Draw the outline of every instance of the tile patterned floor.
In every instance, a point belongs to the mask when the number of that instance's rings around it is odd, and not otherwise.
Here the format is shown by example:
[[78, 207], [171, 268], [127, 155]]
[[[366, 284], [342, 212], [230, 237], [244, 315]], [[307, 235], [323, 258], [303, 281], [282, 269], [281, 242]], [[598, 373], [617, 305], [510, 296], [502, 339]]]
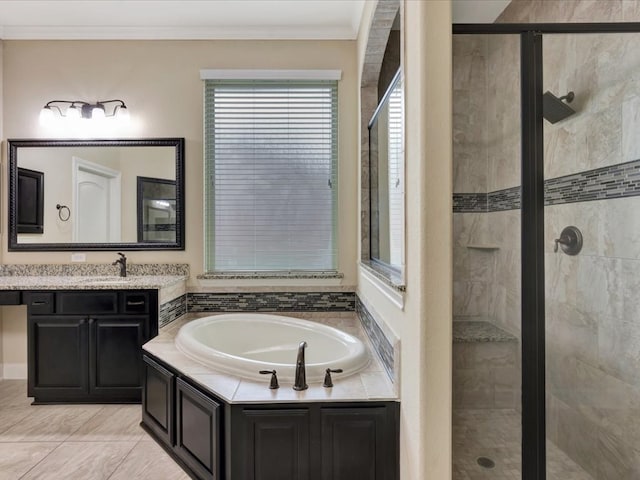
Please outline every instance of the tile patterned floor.
[[141, 405], [46, 405], [32, 406], [26, 394], [26, 381], [0, 380], [0, 480], [62, 480], [188, 480], [188, 476], [139, 426]]
[[[32, 406], [26, 395], [26, 381], [0, 381], [0, 480], [30, 479], [50, 480], [189, 480], [188, 475], [139, 427], [140, 405], [48, 405]], [[462, 409], [455, 410], [453, 419], [454, 451], [453, 480], [520, 480], [520, 415], [513, 410]], [[548, 443], [548, 480], [594, 480], [589, 475], [553, 445]], [[481, 468], [476, 461], [481, 455], [490, 458], [496, 463], [493, 469]]]
[[[453, 415], [453, 480], [520, 480], [521, 444], [520, 414], [511, 409], [456, 409]], [[553, 444], [547, 442], [547, 456], [548, 460], [547, 475], [548, 480], [594, 480], [591, 476]], [[477, 459], [482, 456], [487, 457], [495, 462], [495, 467], [489, 469], [478, 466]]]

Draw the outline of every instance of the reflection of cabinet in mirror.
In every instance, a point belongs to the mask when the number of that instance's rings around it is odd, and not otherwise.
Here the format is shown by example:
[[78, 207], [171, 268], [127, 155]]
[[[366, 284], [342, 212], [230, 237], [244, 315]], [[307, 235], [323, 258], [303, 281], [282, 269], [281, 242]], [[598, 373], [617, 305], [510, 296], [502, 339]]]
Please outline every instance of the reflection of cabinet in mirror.
[[137, 234], [138, 242], [168, 242], [175, 241], [175, 233], [176, 185], [174, 180], [145, 177], [137, 177]]
[[[9, 250], [51, 251], [56, 250], [109, 250], [184, 249], [184, 138], [162, 138], [133, 140], [9, 140]], [[24, 168], [43, 172], [47, 179], [47, 187], [43, 195], [42, 233], [38, 236], [23, 233], [18, 227], [18, 213], [24, 203], [17, 171]], [[168, 197], [156, 198], [155, 209], [156, 224], [163, 223], [162, 232], [147, 237], [139, 235], [138, 202], [138, 178], [158, 177], [169, 182], [171, 191]], [[69, 218], [61, 218], [55, 205], [63, 205], [69, 209]], [[168, 204], [169, 208], [156, 208]]]
[[18, 233], [37, 234], [43, 234], [44, 173], [24, 168], [18, 168], [17, 176], [19, 197], [17, 217], [17, 227]]

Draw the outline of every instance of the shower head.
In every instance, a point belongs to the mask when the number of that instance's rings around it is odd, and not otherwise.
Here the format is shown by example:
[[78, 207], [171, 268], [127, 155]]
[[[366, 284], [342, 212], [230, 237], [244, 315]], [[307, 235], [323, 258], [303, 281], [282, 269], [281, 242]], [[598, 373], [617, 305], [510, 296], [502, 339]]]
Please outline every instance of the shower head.
[[559, 98], [557, 97], [549, 91], [546, 91], [543, 96], [543, 115], [545, 119], [554, 124], [576, 113], [572, 108], [562, 101], [565, 99], [567, 103], [571, 103], [575, 97], [574, 92], [570, 92], [566, 95]]

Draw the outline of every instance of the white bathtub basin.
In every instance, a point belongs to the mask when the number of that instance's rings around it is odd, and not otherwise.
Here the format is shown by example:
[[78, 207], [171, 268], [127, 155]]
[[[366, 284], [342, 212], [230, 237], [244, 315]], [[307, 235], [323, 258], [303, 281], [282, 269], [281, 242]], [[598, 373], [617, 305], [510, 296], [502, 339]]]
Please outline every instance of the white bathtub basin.
[[182, 327], [175, 340], [176, 347], [187, 356], [216, 370], [245, 378], [269, 381], [257, 371], [276, 369], [281, 382], [293, 383], [298, 346], [303, 341], [308, 342], [305, 354], [307, 383], [322, 382], [326, 368], [341, 368], [345, 373], [333, 375], [338, 379], [362, 370], [370, 360], [365, 346], [359, 339], [337, 329], [314, 322], [276, 315], [238, 313], [212, 316], [192, 321]]

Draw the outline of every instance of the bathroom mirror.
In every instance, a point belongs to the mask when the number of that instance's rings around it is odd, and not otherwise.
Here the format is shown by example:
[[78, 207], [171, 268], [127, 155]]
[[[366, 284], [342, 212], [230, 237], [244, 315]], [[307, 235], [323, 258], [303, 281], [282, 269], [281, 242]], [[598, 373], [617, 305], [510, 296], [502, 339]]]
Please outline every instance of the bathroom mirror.
[[[184, 138], [159, 138], [154, 139], [66, 140], [9, 140], [9, 251], [24, 251], [169, 250], [184, 250]], [[26, 170], [41, 172], [44, 176], [42, 229], [37, 232], [23, 233], [24, 229], [18, 228], [20, 207], [26, 192], [22, 192], [18, 172]]]
[[404, 260], [404, 195], [403, 88], [401, 71], [398, 70], [373, 115], [369, 125], [369, 165], [370, 209], [370, 250], [371, 260], [400, 273]]

